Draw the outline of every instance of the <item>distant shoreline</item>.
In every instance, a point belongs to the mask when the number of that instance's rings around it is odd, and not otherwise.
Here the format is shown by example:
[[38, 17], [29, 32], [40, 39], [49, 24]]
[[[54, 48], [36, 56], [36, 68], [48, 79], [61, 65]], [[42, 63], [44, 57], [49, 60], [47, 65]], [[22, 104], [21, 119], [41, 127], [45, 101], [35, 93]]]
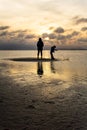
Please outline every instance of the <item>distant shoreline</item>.
[[[0, 51], [35, 51], [37, 49], [32, 49], [28, 50], [30, 49], [27, 49], [23, 50], [25, 49], [21, 50], [16, 50], [18, 49], [14, 50], [16, 49], [12, 50], [14, 49], [10, 50], [12, 49], [6, 50], [8, 49], [1, 50], [0, 48]], [[58, 49], [59, 52], [59, 50], [68, 51], [73, 51], [84, 50], [84, 51], [87, 50], [87, 49]], [[44, 51], [50, 50], [48, 49], [44, 49]]]

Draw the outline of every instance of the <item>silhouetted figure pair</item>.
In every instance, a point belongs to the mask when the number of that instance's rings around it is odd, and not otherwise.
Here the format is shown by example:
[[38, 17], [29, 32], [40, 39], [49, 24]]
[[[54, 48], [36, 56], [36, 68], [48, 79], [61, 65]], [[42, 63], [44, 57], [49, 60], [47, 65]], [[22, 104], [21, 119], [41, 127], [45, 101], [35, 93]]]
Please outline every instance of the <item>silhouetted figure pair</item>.
[[[44, 44], [41, 38], [40, 37], [37, 43], [37, 50], [38, 50], [37, 54], [37, 58], [39, 58], [39, 55], [41, 55], [41, 59], [42, 59], [43, 53], [42, 54]], [[53, 55], [54, 51], [55, 53], [56, 48], [55, 44], [54, 46], [52, 46], [50, 51], [51, 59], [54, 60], [55, 59]]]
[[44, 44], [41, 38], [40, 37], [37, 43], [37, 47], [38, 53], [37, 52], [37, 57], [38, 59], [40, 54], [42, 59], [43, 54], [43, 52], [42, 54]]
[[54, 60], [55, 59], [53, 55], [54, 51], [55, 53], [56, 48], [55, 44], [54, 46], [52, 46], [50, 51], [51, 59]]

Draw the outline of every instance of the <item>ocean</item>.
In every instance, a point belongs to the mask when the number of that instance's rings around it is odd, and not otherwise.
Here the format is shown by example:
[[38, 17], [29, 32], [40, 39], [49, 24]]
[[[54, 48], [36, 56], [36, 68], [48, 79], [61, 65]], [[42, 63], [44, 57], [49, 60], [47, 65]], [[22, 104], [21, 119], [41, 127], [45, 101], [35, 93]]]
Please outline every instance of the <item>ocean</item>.
[[[10, 59], [15, 58], [36, 58], [37, 56], [37, 52], [36, 50], [34, 51], [0, 51], [0, 130], [8, 129], [9, 130], [78, 130], [87, 130], [87, 51], [79, 50], [75, 50], [70, 51], [62, 50], [55, 51], [54, 56], [54, 57], [59, 60], [55, 61], [50, 60], [46, 62], [42, 61], [14, 61]], [[43, 51], [43, 58], [50, 58], [50, 51], [47, 50]]]

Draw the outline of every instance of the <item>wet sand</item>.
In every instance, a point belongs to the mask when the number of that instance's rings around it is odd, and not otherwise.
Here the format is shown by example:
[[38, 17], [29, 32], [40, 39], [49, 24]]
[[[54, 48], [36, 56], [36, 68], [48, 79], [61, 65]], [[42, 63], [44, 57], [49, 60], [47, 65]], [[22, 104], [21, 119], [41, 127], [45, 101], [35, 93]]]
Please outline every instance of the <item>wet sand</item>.
[[23, 65], [17, 63], [6, 61], [0, 61], [0, 130], [87, 130], [87, 86], [80, 83], [81, 84], [69, 84], [69, 86], [68, 86], [64, 88], [64, 86], [66, 86], [66, 81], [58, 79], [59, 78], [53, 78], [44, 76], [42, 77], [38, 77], [38, 75], [32, 72], [28, 72], [28, 70], [24, 71], [23, 70]]

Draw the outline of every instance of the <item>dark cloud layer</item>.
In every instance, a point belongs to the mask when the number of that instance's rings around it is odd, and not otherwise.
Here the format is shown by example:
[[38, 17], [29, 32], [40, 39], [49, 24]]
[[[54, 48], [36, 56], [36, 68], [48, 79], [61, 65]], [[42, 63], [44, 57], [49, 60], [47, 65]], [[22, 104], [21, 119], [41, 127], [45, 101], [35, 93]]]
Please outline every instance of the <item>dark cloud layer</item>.
[[[0, 50], [21, 50], [36, 49], [36, 44], [38, 40], [38, 36], [32, 33], [31, 31], [27, 30], [20, 30], [10, 31], [10, 29], [6, 27], [8, 26], [3, 26], [3, 27], [0, 31]], [[73, 31], [72, 30], [68, 31], [68, 34], [66, 34], [66, 30], [62, 27], [58, 27], [56, 28], [52, 27], [51, 33], [44, 33], [42, 34], [42, 38], [45, 44], [45, 49], [49, 48], [51, 45], [55, 44], [59, 46], [65, 46], [69, 45], [69, 46], [73, 45], [76, 46], [77, 44], [82, 46], [83, 45], [87, 46], [87, 38], [81, 37], [80, 39], [79, 36], [80, 32], [76, 31], [71, 32]], [[87, 27], [84, 27], [80, 30], [82, 31], [81, 34], [85, 34], [87, 32], [82, 32], [87, 30]]]
[[[11, 31], [7, 28], [10, 26], [3, 26], [2, 28], [1, 26], [0, 35], [0, 50], [22, 50], [26, 49], [24, 50], [31, 49], [35, 49], [36, 46], [35, 45], [36, 41], [35, 40], [37, 39], [36, 35], [33, 34], [27, 30], [19, 30]], [[4, 30], [7, 29], [9, 30]]]
[[8, 42], [4, 43], [6, 42], [2, 42], [0, 45], [0, 50], [30, 50], [28, 49], [32, 50], [30, 49], [35, 49], [36, 45], [35, 47], [35, 44], [28, 43], [30, 44], [25, 43], [21, 43], [21, 40], [20, 42], [20, 43], [19, 43], [15, 41], [11, 42], [13, 43]]
[[82, 29], [81, 27], [81, 31], [87, 31], [87, 27], [83, 27]]
[[28, 39], [32, 39], [37, 37], [33, 34], [29, 34], [31, 35], [26, 35], [25, 38]]
[[8, 31], [4, 31], [0, 33], [0, 38], [2, 36], [6, 36], [8, 33]]
[[80, 42], [84, 43], [87, 43], [87, 38], [79, 38], [78, 41], [78, 42], [82, 43]]

